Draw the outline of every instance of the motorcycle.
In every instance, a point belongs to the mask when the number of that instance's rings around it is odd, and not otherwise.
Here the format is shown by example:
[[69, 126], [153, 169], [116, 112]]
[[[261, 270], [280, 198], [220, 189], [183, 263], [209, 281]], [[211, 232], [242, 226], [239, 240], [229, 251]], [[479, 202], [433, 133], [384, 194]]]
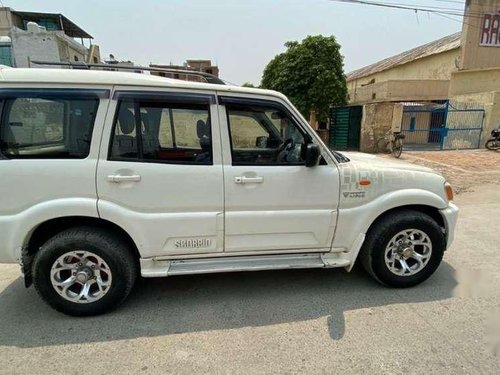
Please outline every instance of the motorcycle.
[[500, 126], [499, 128], [493, 129], [491, 132], [491, 138], [486, 142], [485, 147], [490, 150], [500, 150]]

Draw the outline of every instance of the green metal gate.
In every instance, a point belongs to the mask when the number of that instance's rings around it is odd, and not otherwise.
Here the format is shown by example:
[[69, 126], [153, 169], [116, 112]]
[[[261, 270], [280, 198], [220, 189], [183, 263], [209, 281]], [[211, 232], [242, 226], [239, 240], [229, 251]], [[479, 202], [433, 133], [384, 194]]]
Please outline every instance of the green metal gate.
[[362, 115], [362, 106], [348, 106], [344, 107], [335, 107], [331, 108], [330, 116], [329, 137], [329, 147], [336, 150], [359, 150], [360, 144], [360, 131]]

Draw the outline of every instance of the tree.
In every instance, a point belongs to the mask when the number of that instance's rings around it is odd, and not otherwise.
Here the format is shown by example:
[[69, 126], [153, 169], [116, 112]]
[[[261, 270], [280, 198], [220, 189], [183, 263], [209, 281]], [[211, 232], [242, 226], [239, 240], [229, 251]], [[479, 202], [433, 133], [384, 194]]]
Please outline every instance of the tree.
[[242, 87], [246, 87], [253, 88], [257, 87], [252, 83], [250, 82], [246, 82], [242, 84]]
[[286, 95], [307, 119], [311, 110], [315, 110], [319, 121], [324, 121], [328, 118], [330, 105], [342, 105], [346, 104], [347, 89], [345, 76], [343, 70], [343, 57], [340, 53], [340, 47], [334, 36], [325, 37], [321, 35], [306, 37], [302, 42], [292, 41], [285, 43], [286, 51], [274, 57], [268, 64], [264, 70], [261, 87], [278, 91]]

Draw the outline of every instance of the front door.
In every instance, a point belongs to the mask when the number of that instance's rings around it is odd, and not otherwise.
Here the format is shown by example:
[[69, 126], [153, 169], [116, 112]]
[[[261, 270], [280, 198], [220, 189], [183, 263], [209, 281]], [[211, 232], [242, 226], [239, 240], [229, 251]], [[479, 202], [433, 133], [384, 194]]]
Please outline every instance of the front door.
[[240, 98], [220, 97], [221, 108], [220, 122], [223, 142], [228, 141], [224, 146], [225, 225], [225, 252], [258, 252], [330, 251], [336, 223], [339, 189], [339, 177], [337, 167], [323, 160], [317, 167], [305, 167], [303, 155], [306, 144], [314, 141], [303, 129], [304, 125], [299, 125], [300, 121], [285, 104], [266, 100], [247, 100]]
[[115, 93], [108, 117], [108, 124], [104, 133], [97, 173], [98, 207], [101, 217], [119, 225], [132, 235], [143, 258], [168, 255], [184, 255], [219, 252], [223, 250], [223, 182], [218, 127], [212, 125], [217, 116], [214, 94], [155, 91], [119, 91]]

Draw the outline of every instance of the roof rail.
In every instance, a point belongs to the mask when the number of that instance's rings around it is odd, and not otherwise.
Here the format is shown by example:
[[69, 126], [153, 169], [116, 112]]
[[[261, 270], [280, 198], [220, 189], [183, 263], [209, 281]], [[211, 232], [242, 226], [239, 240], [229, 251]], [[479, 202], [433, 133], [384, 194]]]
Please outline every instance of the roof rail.
[[92, 68], [118, 69], [138, 71], [147, 71], [183, 74], [200, 77], [204, 79], [207, 83], [225, 85], [226, 83], [218, 77], [208, 73], [181, 69], [157, 68], [137, 66], [132, 66], [116, 64], [106, 64], [78, 62], [56, 62], [33, 60], [30, 63], [38, 65], [61, 66], [66, 66], [72, 69], [86, 69], [90, 70]]

